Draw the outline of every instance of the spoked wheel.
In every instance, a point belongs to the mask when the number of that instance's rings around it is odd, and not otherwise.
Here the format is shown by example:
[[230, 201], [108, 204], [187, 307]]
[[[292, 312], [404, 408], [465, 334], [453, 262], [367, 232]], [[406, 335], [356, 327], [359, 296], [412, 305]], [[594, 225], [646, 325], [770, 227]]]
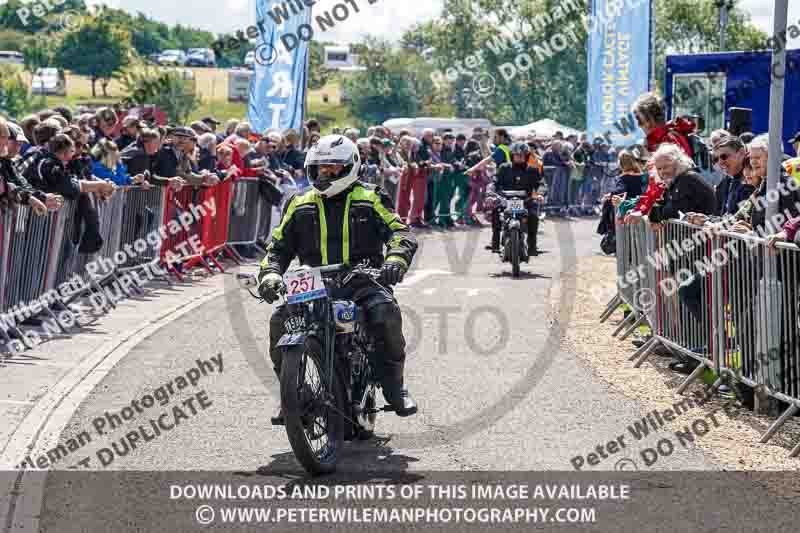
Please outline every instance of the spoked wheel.
[[357, 433], [359, 440], [367, 440], [373, 437], [377, 417], [377, 413], [371, 411], [375, 409], [377, 405], [376, 400], [376, 389], [374, 386], [370, 386], [366, 392], [365, 409], [365, 413], [358, 414], [357, 421], [358, 424]]
[[518, 278], [520, 274], [520, 240], [519, 231], [511, 231], [509, 242], [510, 250], [510, 258], [512, 265], [512, 275], [514, 278]]
[[285, 352], [281, 366], [281, 397], [284, 410], [286, 432], [293, 451], [298, 460], [307, 471], [313, 475], [332, 473], [335, 469], [339, 452], [342, 448], [344, 440], [344, 409], [346, 398], [343, 387], [338, 377], [334, 376], [332, 390], [328, 390], [327, 382], [319, 354], [310, 352], [305, 347], [293, 347]]

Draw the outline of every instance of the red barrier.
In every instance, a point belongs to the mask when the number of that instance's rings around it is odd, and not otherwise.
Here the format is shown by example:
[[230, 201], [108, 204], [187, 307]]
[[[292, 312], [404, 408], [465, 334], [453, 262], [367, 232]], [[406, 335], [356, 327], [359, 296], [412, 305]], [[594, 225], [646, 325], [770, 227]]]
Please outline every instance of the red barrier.
[[222, 251], [238, 264], [240, 264], [236, 256], [230, 249], [227, 244], [228, 229], [230, 216], [230, 205], [234, 180], [228, 179], [213, 187], [202, 189], [202, 205], [215, 205], [214, 215], [209, 214], [203, 218], [201, 233], [202, 252], [199, 256], [189, 260], [186, 267], [191, 268], [199, 261], [205, 264], [205, 258], [209, 259], [221, 272], [225, 272], [220, 263], [216, 260], [215, 255]]
[[195, 250], [193, 243], [199, 242], [202, 229], [203, 218], [188, 215], [196, 213], [196, 206], [200, 204], [201, 191], [190, 187], [184, 187], [176, 192], [173, 188], [168, 188], [163, 220], [166, 236], [162, 242], [161, 251], [161, 259], [168, 271], [172, 272], [178, 279], [182, 280], [182, 274], [175, 268], [176, 264], [188, 267], [185, 263], [189, 261], [198, 261], [202, 263], [208, 272], [212, 273], [211, 268], [202, 256], [201, 251]]
[[177, 192], [171, 189], [168, 191], [163, 222], [167, 230], [167, 239], [162, 243], [161, 258], [168, 270], [174, 273], [180, 280], [181, 274], [173, 265], [180, 264], [182, 270], [188, 270], [200, 263], [210, 273], [214, 273], [209, 261], [221, 272], [225, 271], [215, 256], [222, 251], [238, 263], [238, 259], [226, 244], [228, 231], [233, 180], [226, 180], [213, 187], [206, 187], [199, 189], [185, 187]]

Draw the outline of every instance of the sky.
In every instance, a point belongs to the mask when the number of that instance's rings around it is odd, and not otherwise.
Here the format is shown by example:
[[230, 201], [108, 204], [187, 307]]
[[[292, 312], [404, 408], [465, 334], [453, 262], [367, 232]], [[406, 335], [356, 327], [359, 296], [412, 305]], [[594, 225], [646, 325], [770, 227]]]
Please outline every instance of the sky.
[[[88, 3], [103, 3], [134, 12], [141, 11], [152, 18], [171, 24], [179, 23], [218, 33], [234, 32], [245, 29], [254, 22], [255, 0], [190, 0], [186, 1], [166, 0], [88, 0]], [[360, 11], [352, 14], [347, 20], [319, 35], [321, 40], [346, 43], [358, 41], [366, 34], [378, 35], [393, 40], [399, 39], [403, 32], [416, 23], [434, 19], [441, 14], [442, 0], [348, 0], [356, 5]], [[767, 33], [772, 35], [774, 0], [739, 0], [739, 5], [751, 15], [754, 24]], [[800, 25], [800, 0], [790, 0], [788, 23]], [[344, 3], [344, 0], [318, 0], [313, 9], [326, 11], [336, 4]], [[789, 48], [800, 48], [800, 38], [789, 43]]]

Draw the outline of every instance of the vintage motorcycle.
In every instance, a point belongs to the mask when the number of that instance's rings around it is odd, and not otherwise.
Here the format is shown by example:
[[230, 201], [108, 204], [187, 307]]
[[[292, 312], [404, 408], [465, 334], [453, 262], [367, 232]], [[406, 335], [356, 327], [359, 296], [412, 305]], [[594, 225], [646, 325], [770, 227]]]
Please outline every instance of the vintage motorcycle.
[[[367, 332], [365, 318], [353, 301], [336, 299], [336, 293], [351, 282], [379, 284], [380, 271], [365, 264], [354, 266], [338, 264], [314, 268], [303, 266], [288, 270], [284, 276], [283, 296], [288, 310], [285, 335], [279, 340], [278, 347], [283, 350], [280, 385], [286, 432], [294, 454], [308, 472], [315, 475], [333, 472], [345, 440], [369, 439], [373, 434], [378, 412], [394, 410], [391, 406], [378, 407], [376, 402], [378, 385], [369, 357], [376, 345]], [[256, 298], [261, 298], [250, 290], [258, 286], [255, 276], [240, 273], [239, 282]]]
[[529, 195], [524, 191], [509, 190], [492, 193], [494, 200], [500, 208], [501, 224], [501, 258], [503, 262], [510, 262], [512, 266], [512, 276], [517, 279], [520, 274], [520, 262], [528, 262], [529, 256], [527, 241], [528, 210], [524, 204]]

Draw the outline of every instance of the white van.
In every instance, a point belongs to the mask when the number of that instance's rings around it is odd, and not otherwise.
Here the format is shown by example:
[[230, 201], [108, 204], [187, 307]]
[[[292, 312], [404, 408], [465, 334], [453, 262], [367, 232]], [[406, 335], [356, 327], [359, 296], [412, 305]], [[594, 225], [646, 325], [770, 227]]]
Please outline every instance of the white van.
[[21, 52], [15, 51], [0, 51], [0, 64], [24, 64], [24, 58]]
[[66, 96], [66, 80], [65, 73], [62, 69], [54, 68], [41, 68], [37, 70], [32, 78], [31, 87], [32, 94], [40, 94], [49, 95]]
[[438, 134], [449, 129], [455, 134], [462, 133], [470, 137], [474, 128], [480, 127], [487, 131], [493, 128], [492, 122], [484, 119], [445, 118], [427, 117], [420, 117], [416, 118], [403, 118], [391, 119], [384, 122], [383, 126], [387, 128], [395, 135], [405, 128], [416, 133], [414, 135], [421, 135], [424, 129], [431, 128]]

